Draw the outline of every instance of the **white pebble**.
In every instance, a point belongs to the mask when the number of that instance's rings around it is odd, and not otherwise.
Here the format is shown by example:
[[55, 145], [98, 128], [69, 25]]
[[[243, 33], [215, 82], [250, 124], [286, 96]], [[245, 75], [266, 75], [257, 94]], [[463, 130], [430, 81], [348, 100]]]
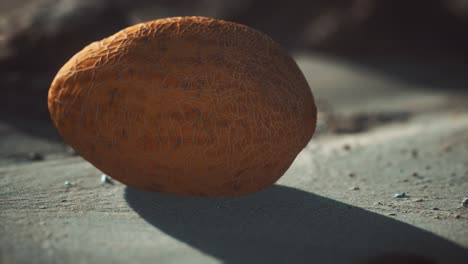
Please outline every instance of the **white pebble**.
[[74, 184], [72, 182], [66, 181], [65, 181], [64, 185], [67, 187], [71, 186]]
[[462, 202], [462, 207], [468, 207], [468, 197], [465, 197]]
[[392, 197], [397, 198], [404, 198], [408, 197], [405, 192], [401, 193], [397, 193], [393, 195], [395, 196]]
[[111, 177], [107, 176], [109, 175], [103, 174], [101, 176], [101, 183], [104, 184], [113, 184]]

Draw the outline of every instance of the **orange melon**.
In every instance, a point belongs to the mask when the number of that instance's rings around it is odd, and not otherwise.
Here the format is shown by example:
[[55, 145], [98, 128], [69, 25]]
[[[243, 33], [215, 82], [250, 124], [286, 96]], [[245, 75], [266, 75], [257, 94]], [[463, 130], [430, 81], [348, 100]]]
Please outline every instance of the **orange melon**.
[[53, 122], [66, 143], [73, 147], [81, 156], [103, 172], [131, 187], [158, 192], [197, 196], [234, 196], [256, 192], [272, 184], [282, 176], [311, 138], [316, 127], [316, 108], [312, 93], [302, 73], [292, 58], [268, 36], [244, 25], [203, 17], [178, 17], [152, 21], [131, 26], [105, 39], [90, 44], [71, 58], [60, 70], [53, 81], [49, 90], [48, 105]]

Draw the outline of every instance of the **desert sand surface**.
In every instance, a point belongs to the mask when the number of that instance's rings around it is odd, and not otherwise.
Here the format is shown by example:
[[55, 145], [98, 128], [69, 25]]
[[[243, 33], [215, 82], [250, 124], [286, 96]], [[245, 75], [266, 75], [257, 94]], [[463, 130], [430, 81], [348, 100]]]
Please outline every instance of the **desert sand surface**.
[[296, 58], [316, 97], [320, 113], [317, 133], [286, 173], [275, 185], [257, 194], [231, 198], [195, 198], [149, 193], [129, 188], [119, 182], [101, 183], [101, 172], [65, 147], [50, 122], [34, 121], [9, 115], [0, 117], [0, 263], [468, 263], [468, 208], [462, 205], [463, 198], [468, 196], [468, 103], [466, 89], [452, 89], [451, 84], [419, 82], [338, 60], [311, 55], [297, 54]]

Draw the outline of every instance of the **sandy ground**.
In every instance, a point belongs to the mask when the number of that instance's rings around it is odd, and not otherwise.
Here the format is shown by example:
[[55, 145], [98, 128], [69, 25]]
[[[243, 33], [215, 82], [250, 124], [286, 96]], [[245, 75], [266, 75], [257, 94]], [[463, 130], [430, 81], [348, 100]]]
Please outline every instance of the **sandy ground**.
[[62, 142], [50, 124], [9, 117], [0, 118], [0, 263], [468, 263], [468, 208], [461, 205], [464, 197], [468, 196], [468, 111], [467, 96], [457, 91], [399, 79], [393, 76], [343, 62], [318, 57], [300, 56], [298, 61], [313, 89], [321, 110], [318, 132], [278, 183], [265, 191], [244, 197], [215, 199], [178, 197], [129, 189], [120, 183], [102, 184], [100, 180], [101, 173], [90, 164], [79, 157], [73, 156]]

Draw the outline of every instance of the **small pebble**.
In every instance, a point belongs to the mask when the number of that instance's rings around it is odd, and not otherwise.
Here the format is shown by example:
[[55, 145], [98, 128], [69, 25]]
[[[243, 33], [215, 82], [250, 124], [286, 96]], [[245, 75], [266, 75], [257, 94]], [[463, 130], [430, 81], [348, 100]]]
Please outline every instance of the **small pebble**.
[[393, 213], [390, 213], [387, 215], [391, 216], [395, 216], [397, 214]]
[[31, 152], [27, 154], [29, 155], [28, 156], [29, 160], [34, 161], [40, 161], [44, 160], [44, 156], [40, 153], [36, 152]]
[[425, 167], [426, 170], [430, 170], [431, 169], [431, 165], [430, 167], [429, 165]]
[[101, 183], [104, 184], [113, 184], [113, 182], [111, 178], [112, 177], [107, 176], [109, 175], [103, 174], [101, 176]]
[[349, 189], [351, 190], [360, 190], [360, 188], [356, 186], [354, 186]]
[[343, 144], [343, 149], [349, 151], [351, 148], [351, 146], [347, 144], [345, 144], [344, 146]]
[[423, 202], [425, 200], [421, 199], [417, 199], [413, 202]]
[[69, 187], [73, 185], [73, 183], [68, 181], [65, 181], [64, 185], [67, 187]]
[[459, 219], [461, 216], [457, 214], [456, 216], [455, 214], [455, 219]]
[[401, 193], [397, 193], [393, 195], [395, 196], [392, 197], [397, 198], [404, 198], [408, 197], [405, 192]]
[[78, 154], [72, 147], [68, 146], [66, 149], [66, 151], [69, 155], [73, 156], [77, 156]]
[[468, 207], [468, 197], [465, 197], [462, 201], [462, 205], [461, 203], [462, 207]]
[[417, 172], [413, 172], [412, 175], [414, 177], [418, 179], [424, 179], [424, 177]]
[[441, 210], [439, 208], [435, 207], [433, 208], [431, 209], [433, 210]]
[[414, 149], [411, 151], [411, 154], [413, 158], [417, 158], [419, 153], [418, 154], [418, 150]]
[[349, 173], [348, 175], [349, 177], [354, 178], [355, 176], [355, 174], [353, 173]]

